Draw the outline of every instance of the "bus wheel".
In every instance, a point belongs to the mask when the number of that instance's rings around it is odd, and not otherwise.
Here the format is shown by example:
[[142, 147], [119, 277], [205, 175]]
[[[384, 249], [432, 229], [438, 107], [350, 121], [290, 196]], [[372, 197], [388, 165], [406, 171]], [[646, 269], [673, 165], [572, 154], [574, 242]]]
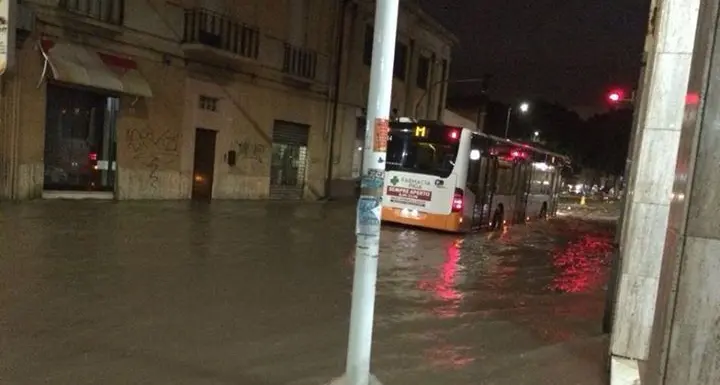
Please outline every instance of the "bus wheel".
[[543, 202], [539, 215], [539, 218], [543, 219], [547, 218], [547, 202]]

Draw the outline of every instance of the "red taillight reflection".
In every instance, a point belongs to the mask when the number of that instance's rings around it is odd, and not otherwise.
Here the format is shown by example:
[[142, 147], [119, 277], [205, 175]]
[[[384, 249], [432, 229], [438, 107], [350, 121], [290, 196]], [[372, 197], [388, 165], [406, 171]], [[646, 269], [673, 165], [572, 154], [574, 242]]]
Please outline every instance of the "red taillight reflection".
[[89, 160], [93, 161], [97, 161], [97, 153], [92, 152], [91, 154], [90, 152], [88, 156]]
[[459, 189], [456, 189], [453, 197], [452, 206], [452, 211], [454, 212], [458, 212], [462, 211], [464, 204], [464, 194], [462, 190], [458, 188]]
[[696, 105], [699, 104], [700, 98], [700, 97], [699, 93], [693, 92], [686, 94], [686, 104], [692, 105]]

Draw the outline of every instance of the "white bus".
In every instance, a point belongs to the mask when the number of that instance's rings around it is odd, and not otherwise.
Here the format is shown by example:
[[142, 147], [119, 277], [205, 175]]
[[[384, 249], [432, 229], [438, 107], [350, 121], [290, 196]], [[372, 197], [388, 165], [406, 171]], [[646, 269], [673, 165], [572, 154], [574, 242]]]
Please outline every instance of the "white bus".
[[568, 157], [522, 143], [515, 142], [462, 128], [429, 121], [399, 121], [391, 124], [387, 153], [382, 217], [383, 221], [453, 232], [465, 232], [482, 229], [497, 229], [509, 224], [522, 223], [532, 218], [543, 218], [555, 215], [561, 180], [561, 169], [570, 162]]

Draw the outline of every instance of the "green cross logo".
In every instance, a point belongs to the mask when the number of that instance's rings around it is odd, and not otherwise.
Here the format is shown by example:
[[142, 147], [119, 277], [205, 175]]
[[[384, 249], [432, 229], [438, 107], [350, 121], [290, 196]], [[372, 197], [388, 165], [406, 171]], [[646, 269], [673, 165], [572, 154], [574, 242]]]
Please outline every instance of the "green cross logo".
[[399, 182], [399, 178], [397, 176], [393, 176], [393, 178], [389, 181], [393, 184], [391, 185], [395, 185]]

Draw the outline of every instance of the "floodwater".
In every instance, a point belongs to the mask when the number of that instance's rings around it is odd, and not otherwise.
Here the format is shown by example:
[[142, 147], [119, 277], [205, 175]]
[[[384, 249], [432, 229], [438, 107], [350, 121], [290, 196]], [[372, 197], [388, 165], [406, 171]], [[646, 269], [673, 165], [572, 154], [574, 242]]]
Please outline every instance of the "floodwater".
[[[344, 372], [352, 272], [354, 206], [340, 203], [216, 202], [208, 206], [179, 202], [129, 202], [125, 203], [45, 201], [20, 204], [0, 203], [0, 385], [169, 384], [321, 385]], [[606, 341], [600, 330], [613, 230], [612, 222], [588, 221], [575, 216], [517, 226], [498, 233], [481, 233], [463, 237], [398, 227], [383, 228], [373, 348], [373, 371], [384, 384], [602, 385]]]

